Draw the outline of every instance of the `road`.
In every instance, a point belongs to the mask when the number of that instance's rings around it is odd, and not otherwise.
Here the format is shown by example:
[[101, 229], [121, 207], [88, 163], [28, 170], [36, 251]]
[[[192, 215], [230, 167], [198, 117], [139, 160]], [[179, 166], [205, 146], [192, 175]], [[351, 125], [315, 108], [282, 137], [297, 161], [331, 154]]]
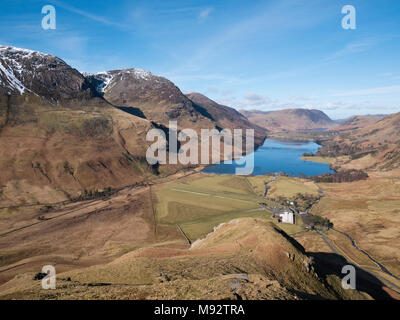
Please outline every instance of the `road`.
[[330, 242], [328, 238], [322, 233], [316, 230], [314, 230], [324, 241], [332, 251], [334, 253], [340, 256], [349, 264], [354, 264], [360, 269], [373, 277], [374, 277], [378, 279], [383, 283], [396, 292], [400, 294], [400, 287], [395, 284], [392, 282], [376, 274], [366, 270], [356, 263], [350, 263], [343, 255], [339, 253], [336, 249]]
[[400, 280], [400, 278], [393, 274], [383, 265], [378, 261], [372, 257], [369, 253], [362, 249], [357, 246], [356, 242], [352, 239], [350, 235], [344, 232], [340, 231], [336, 229], [332, 229], [335, 230], [337, 232], [342, 234], [348, 238], [351, 242], [353, 247], [365, 255], [379, 267], [382, 271], [383, 272], [389, 275], [398, 280]]

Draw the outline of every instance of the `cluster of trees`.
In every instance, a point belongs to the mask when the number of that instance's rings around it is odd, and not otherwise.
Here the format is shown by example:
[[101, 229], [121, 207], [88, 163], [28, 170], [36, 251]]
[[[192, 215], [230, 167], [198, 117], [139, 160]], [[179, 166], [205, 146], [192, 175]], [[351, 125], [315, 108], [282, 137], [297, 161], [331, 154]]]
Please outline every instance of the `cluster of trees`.
[[277, 197], [272, 199], [271, 200], [285, 206], [293, 207], [300, 211], [305, 211], [310, 207], [317, 201], [319, 200], [320, 196], [317, 196], [309, 194], [304, 194], [298, 193], [295, 197], [287, 198], [280, 196]]
[[104, 191], [94, 190], [86, 190], [86, 188], [78, 198], [74, 199], [76, 201], [91, 200], [95, 199], [102, 198], [109, 196], [113, 194], [113, 192], [112, 188], [108, 187], [103, 190]]
[[351, 155], [359, 153], [364, 151], [361, 148], [355, 144], [346, 144], [344, 143], [340, 144], [334, 142], [328, 143], [324, 144], [323, 148], [319, 149], [316, 155], [321, 156], [337, 157], [340, 156]]
[[315, 156], [315, 154], [311, 152], [307, 153], [309, 152], [307, 152], [302, 155], [305, 157], [311, 157]]
[[321, 216], [309, 214], [309, 216], [311, 219], [313, 226], [317, 228], [321, 228], [325, 230], [327, 230], [331, 228], [333, 228], [334, 225], [333, 224], [329, 219], [321, 217]]
[[362, 180], [366, 180], [369, 177], [367, 173], [361, 170], [352, 169], [350, 170], [345, 170], [333, 173], [329, 173], [312, 177], [313, 180], [318, 183], [333, 183], [350, 182]]

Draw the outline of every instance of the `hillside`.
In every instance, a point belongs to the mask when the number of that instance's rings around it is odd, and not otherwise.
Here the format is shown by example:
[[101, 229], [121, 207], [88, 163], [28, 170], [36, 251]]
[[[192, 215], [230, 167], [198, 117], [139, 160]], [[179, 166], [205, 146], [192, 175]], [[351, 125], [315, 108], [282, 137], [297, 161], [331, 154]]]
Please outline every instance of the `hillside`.
[[147, 71], [136, 69], [127, 69], [123, 70], [115, 70], [95, 74], [89, 77], [94, 84], [105, 99], [114, 105], [120, 107], [129, 112], [129, 110], [138, 114], [142, 117], [149, 120], [168, 127], [170, 120], [178, 121], [178, 128], [209, 129], [215, 128], [216, 124], [213, 118], [203, 109], [192, 103], [172, 82], [165, 78], [154, 75]]
[[338, 131], [342, 131], [359, 129], [375, 123], [379, 120], [383, 118], [385, 116], [375, 115], [377, 116], [373, 115], [369, 116], [368, 115], [364, 116], [354, 116], [335, 127], [331, 128], [331, 130]]
[[377, 121], [373, 121], [372, 124], [366, 125], [354, 130], [342, 133], [332, 141], [325, 142], [323, 148], [319, 150], [319, 155], [326, 156], [348, 156], [348, 160], [341, 165], [345, 168], [348, 167], [353, 167], [358, 169], [379, 170], [385, 171], [400, 168], [400, 113], [396, 113], [385, 117]]
[[326, 114], [319, 110], [297, 109], [284, 109], [286, 110], [272, 111], [267, 112], [254, 110], [247, 111], [243, 110], [240, 111], [249, 121], [272, 132], [288, 132], [309, 130], [316, 129], [326, 129], [334, 126], [335, 124]]
[[36, 282], [29, 279], [29, 275], [15, 278], [0, 288], [1, 299], [115, 299], [279, 299], [288, 300], [311, 299], [360, 299], [368, 297], [356, 291], [340, 289], [340, 277], [330, 272], [324, 272], [320, 265], [311, 259], [299, 244], [271, 223], [257, 219], [243, 218], [221, 225], [205, 238], [194, 243], [190, 248], [161, 246], [144, 248], [132, 251], [110, 263], [58, 274], [58, 289], [53, 292], [46, 292], [40, 289]]
[[251, 122], [244, 116], [236, 110], [230, 107], [219, 104], [205, 96], [199, 93], [191, 93], [186, 95], [194, 104], [198, 106], [207, 111], [207, 112], [213, 119], [217, 124], [219, 128], [225, 128], [229, 129], [233, 132], [234, 129], [240, 129], [244, 130], [250, 128], [255, 129], [255, 141], [257, 145], [261, 145], [266, 136], [267, 132], [264, 128], [259, 127]]

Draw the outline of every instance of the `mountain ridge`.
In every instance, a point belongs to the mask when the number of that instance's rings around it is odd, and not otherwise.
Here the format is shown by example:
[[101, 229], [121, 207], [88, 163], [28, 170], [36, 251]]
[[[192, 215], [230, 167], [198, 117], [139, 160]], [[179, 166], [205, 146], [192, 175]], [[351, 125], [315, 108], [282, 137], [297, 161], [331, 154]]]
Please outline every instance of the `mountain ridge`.
[[[76, 198], [86, 190], [102, 190], [106, 188], [118, 188], [137, 183], [157, 174], [167, 175], [183, 169], [183, 165], [168, 165], [155, 169], [146, 162], [146, 151], [150, 144], [146, 139], [147, 132], [152, 129], [168, 130], [169, 121], [177, 121], [179, 128], [191, 128], [198, 132], [202, 129], [214, 129], [220, 127], [207, 110], [191, 101], [170, 80], [139, 69], [126, 69], [87, 75], [82, 74], [57, 57], [35, 51], [7, 46], [0, 46], [0, 170], [5, 173], [0, 176], [0, 206], [17, 205], [46, 202], [50, 198], [45, 194], [53, 194], [53, 199], [64, 200]], [[265, 138], [261, 136], [255, 143], [261, 144]]]
[[240, 110], [241, 113], [248, 118], [250, 122], [274, 132], [286, 132], [307, 130], [314, 129], [326, 129], [335, 126], [335, 122], [328, 117], [324, 112], [314, 109], [308, 109], [296, 108], [294, 109], [286, 109], [274, 111], [244, 110]]

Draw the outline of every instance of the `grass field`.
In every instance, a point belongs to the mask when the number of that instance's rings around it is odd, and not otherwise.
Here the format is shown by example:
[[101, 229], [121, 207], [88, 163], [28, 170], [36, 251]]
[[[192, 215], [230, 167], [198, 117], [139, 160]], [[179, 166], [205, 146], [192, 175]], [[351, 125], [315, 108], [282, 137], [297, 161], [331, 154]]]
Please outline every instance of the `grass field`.
[[302, 160], [308, 161], [321, 163], [328, 164], [333, 164], [335, 162], [335, 158], [331, 157], [327, 157], [313, 156], [304, 156], [303, 155]]
[[[267, 211], [260, 206], [260, 202], [265, 202], [261, 196], [263, 195], [262, 188], [265, 180], [272, 179], [269, 177], [264, 177], [221, 176], [200, 175], [183, 179], [179, 182], [168, 183], [154, 191], [155, 209], [158, 223], [162, 225], [172, 225], [179, 224], [189, 238], [193, 241], [203, 237], [212, 232], [214, 227], [237, 218], [244, 217], [250, 217], [266, 219], [272, 221], [271, 212]], [[298, 232], [303, 229], [299, 221], [296, 225], [289, 225], [279, 224], [279, 227], [290, 234]]]
[[302, 179], [294, 179], [290, 177], [278, 176], [276, 181], [271, 182], [270, 185], [271, 189], [268, 193], [268, 196], [273, 198], [281, 196], [281, 197], [290, 198], [295, 197], [299, 193], [306, 195], [306, 194], [315, 196], [319, 196], [319, 188], [314, 182]]
[[264, 196], [267, 184], [271, 182], [273, 179], [273, 177], [271, 176], [251, 176], [246, 178], [252, 187], [254, 192], [259, 196], [262, 197]]

